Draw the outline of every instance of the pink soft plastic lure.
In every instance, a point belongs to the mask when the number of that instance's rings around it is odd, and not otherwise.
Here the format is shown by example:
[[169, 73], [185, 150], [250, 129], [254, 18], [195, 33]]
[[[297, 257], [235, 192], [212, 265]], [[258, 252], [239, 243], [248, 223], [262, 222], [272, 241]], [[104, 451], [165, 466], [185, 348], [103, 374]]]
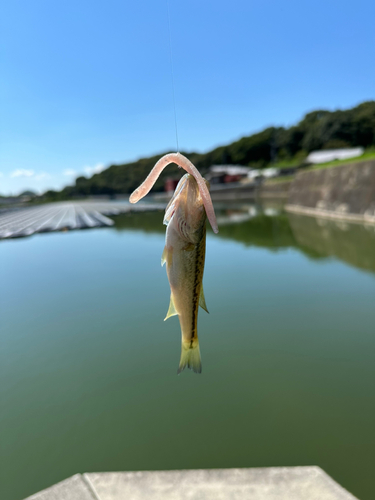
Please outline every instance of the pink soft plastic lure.
[[171, 163], [175, 163], [181, 167], [194, 177], [197, 183], [202, 200], [205, 208], [206, 214], [214, 233], [218, 233], [218, 227], [214, 210], [209, 192], [204, 179], [196, 168], [186, 157], [179, 153], [170, 153], [160, 158], [145, 180], [131, 195], [129, 199], [130, 203], [136, 203], [146, 195], [147, 195], [155, 183], [161, 173], [166, 166]]

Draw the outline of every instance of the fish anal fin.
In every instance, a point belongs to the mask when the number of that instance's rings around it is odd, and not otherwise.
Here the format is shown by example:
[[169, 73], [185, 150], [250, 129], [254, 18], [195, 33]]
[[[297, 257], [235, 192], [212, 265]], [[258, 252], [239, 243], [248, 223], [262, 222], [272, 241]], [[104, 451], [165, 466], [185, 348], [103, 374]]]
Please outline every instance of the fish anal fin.
[[172, 294], [171, 293], [169, 308], [166, 316], [164, 320], [165, 321], [172, 316], [177, 315], [178, 315], [178, 312], [176, 311], [174, 302]]
[[201, 287], [199, 302], [199, 306], [203, 309], [208, 313], [209, 313], [206, 303], [203, 288], [203, 284]]

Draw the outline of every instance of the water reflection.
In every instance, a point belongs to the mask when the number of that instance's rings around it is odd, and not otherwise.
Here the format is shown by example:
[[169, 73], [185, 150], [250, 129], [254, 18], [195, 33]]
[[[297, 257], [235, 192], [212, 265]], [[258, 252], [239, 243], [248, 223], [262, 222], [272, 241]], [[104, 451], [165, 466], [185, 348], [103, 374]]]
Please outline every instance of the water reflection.
[[320, 255], [326, 257], [334, 257], [343, 261], [352, 266], [369, 271], [375, 272], [375, 226], [327, 220], [293, 214], [289, 214], [288, 217], [290, 225], [299, 247], [308, 248]]
[[[180, 331], [177, 317], [163, 323], [170, 292], [164, 269], [159, 266], [164, 237], [163, 212], [116, 216], [116, 227], [40, 235], [1, 243], [0, 264], [1, 341], [0, 428], [4, 429], [0, 449], [1, 474], [0, 499], [19, 500], [80, 471], [135, 470], [305, 465], [318, 464], [360, 499], [372, 500], [374, 459], [371, 438], [373, 434], [374, 326], [375, 279], [373, 275], [339, 264], [331, 256], [373, 273], [374, 230], [361, 226], [322, 222], [306, 217], [288, 216], [280, 205], [217, 205], [220, 234], [209, 238], [204, 286], [211, 315], [200, 314], [199, 324], [204, 370], [201, 378], [185, 372], [179, 378], [175, 374], [180, 352]], [[186, 414], [193, 431], [186, 432]]]
[[[311, 259], [317, 259], [336, 258], [352, 266], [375, 273], [375, 227], [357, 224], [313, 218], [304, 215], [290, 214], [285, 212], [282, 205], [278, 202], [263, 204], [220, 204], [215, 206], [220, 230], [218, 237], [233, 240], [248, 246], [263, 247], [275, 252], [289, 248], [296, 248]], [[115, 230], [139, 230], [149, 233], [165, 233], [165, 227], [162, 223], [163, 217], [163, 211], [157, 212], [126, 214], [118, 216], [115, 221]]]

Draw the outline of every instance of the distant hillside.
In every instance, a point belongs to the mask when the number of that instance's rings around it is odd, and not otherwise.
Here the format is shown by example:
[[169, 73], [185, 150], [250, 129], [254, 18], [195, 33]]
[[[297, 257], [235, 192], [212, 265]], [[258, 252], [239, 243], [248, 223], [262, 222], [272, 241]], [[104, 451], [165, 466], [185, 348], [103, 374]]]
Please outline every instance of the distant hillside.
[[[237, 164], [259, 168], [263, 168], [272, 163], [280, 162], [285, 164], [292, 163], [296, 165], [302, 164], [308, 153], [313, 150], [360, 146], [366, 147], [375, 146], [375, 101], [367, 101], [352, 109], [335, 111], [317, 110], [309, 113], [296, 125], [289, 128], [277, 127], [270, 127], [256, 134], [242, 138], [228, 145], [222, 146], [203, 154], [181, 152], [189, 158], [204, 175], [212, 164]], [[75, 185], [66, 187], [60, 192], [48, 191], [41, 198], [46, 201], [58, 200], [91, 195], [109, 195], [130, 193], [142, 182], [156, 162], [163, 153], [156, 156], [142, 159], [135, 162], [111, 166], [102, 172], [94, 175], [90, 178], [80, 177], [76, 179]], [[176, 165], [169, 165], [161, 175], [155, 186], [155, 190], [162, 190], [166, 178], [180, 173]]]

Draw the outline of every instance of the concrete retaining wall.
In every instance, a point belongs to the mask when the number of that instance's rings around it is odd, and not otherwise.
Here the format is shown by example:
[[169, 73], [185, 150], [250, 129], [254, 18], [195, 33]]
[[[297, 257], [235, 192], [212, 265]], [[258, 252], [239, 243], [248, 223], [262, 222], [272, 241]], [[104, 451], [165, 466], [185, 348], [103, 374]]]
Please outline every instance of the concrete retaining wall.
[[289, 211], [324, 217], [363, 222], [375, 223], [375, 160], [356, 162], [334, 167], [298, 173], [290, 188], [288, 204], [286, 208]]
[[262, 184], [258, 192], [258, 196], [261, 198], [279, 199], [288, 200], [289, 195], [291, 186], [293, 181], [287, 180], [279, 180], [278, 182], [272, 181], [266, 182]]

